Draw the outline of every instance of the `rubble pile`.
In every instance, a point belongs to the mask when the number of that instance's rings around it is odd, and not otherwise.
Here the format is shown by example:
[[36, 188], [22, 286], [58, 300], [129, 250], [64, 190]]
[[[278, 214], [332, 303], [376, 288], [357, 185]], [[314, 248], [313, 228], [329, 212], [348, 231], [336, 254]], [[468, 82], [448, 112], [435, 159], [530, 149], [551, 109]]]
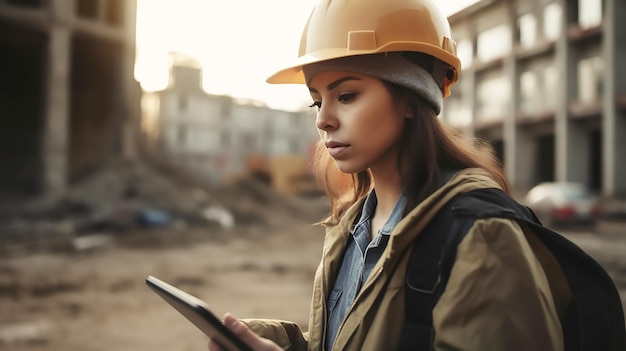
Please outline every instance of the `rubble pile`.
[[[179, 240], [189, 240], [189, 235], [200, 235], [228, 232], [238, 228], [253, 226], [260, 230], [283, 225], [295, 220], [312, 222], [321, 219], [326, 210], [324, 198], [318, 201], [291, 199], [277, 193], [267, 185], [252, 178], [241, 179], [226, 187], [212, 188], [193, 178], [181, 170], [161, 162], [132, 162], [117, 160], [107, 165], [95, 173], [70, 187], [62, 198], [52, 201], [35, 203], [0, 215], [0, 255], [39, 250], [68, 250], [81, 251], [112, 244], [117, 238], [135, 236], [135, 245], [142, 245], [136, 241], [141, 232], [142, 242], [166, 238], [169, 243]], [[159, 233], [147, 237], [146, 232]]]

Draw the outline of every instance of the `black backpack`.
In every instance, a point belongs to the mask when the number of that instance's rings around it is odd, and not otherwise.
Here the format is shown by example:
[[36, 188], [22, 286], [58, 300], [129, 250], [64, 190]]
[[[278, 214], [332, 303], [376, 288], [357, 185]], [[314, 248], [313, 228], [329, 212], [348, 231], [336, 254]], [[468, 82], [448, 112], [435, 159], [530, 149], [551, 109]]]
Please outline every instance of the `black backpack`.
[[626, 331], [622, 306], [619, 294], [612, 280], [604, 269], [593, 259], [577, 246], [559, 234], [543, 226], [531, 210], [517, 202], [500, 189], [480, 189], [456, 196], [443, 207], [423, 232], [417, 238], [407, 266], [405, 285], [405, 320], [401, 340], [401, 350], [432, 350], [434, 338], [432, 311], [446, 287], [449, 275], [455, 260], [457, 247], [476, 219], [491, 218], [496, 217], [513, 219], [529, 227], [558, 261], [572, 292], [573, 302], [566, 313], [562, 322], [565, 350], [590, 351], [626, 351]]

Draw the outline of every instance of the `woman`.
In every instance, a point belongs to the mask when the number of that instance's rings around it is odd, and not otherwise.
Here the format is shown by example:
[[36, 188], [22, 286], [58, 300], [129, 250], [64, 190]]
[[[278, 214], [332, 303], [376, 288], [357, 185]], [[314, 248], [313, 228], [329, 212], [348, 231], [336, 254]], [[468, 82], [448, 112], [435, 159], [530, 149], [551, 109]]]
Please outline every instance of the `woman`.
[[[268, 320], [246, 320], [244, 324], [228, 314], [224, 323], [256, 350], [392, 350], [410, 347], [401, 343], [404, 314], [404, 280], [407, 262], [414, 240], [448, 200], [461, 193], [480, 188], [510, 188], [494, 155], [473, 144], [466, 144], [437, 120], [444, 100], [459, 75], [460, 67], [447, 20], [431, 0], [322, 0], [314, 9], [304, 31], [297, 64], [268, 78], [269, 83], [303, 83], [307, 85], [317, 112], [315, 123], [320, 135], [317, 166], [331, 203], [331, 214], [324, 224], [327, 232], [321, 262], [315, 277], [308, 333], [301, 333], [299, 327], [289, 322]], [[529, 243], [528, 234], [516, 222], [503, 219], [477, 220], [460, 244], [447, 287], [433, 311], [434, 334], [431, 347], [438, 350], [562, 350], [563, 346], [559, 316], [542, 263], [547, 261], [537, 257], [550, 254]], [[353, 180], [347, 187], [340, 174], [349, 175]], [[220, 350], [219, 346], [209, 343], [210, 351]]]

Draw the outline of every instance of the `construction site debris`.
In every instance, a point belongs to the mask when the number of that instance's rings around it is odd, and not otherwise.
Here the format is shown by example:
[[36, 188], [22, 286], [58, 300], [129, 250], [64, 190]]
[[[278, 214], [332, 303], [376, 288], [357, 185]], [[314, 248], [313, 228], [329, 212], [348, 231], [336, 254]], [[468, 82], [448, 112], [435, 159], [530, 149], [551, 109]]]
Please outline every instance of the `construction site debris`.
[[[120, 237], [163, 228], [183, 237], [185, 232], [204, 228], [212, 233], [231, 230], [236, 227], [256, 226], [261, 227], [281, 226], [293, 221], [308, 219], [313, 222], [322, 218], [326, 210], [326, 201], [322, 198], [317, 202], [310, 199], [304, 202], [276, 191], [266, 183], [252, 177], [239, 179], [228, 186], [213, 188], [185, 174], [179, 169], [168, 169], [162, 164], [147, 162], [130, 162], [118, 160], [104, 166], [97, 172], [72, 185], [62, 197], [52, 201], [41, 201], [0, 213], [0, 255], [20, 253], [43, 250], [84, 251], [96, 247], [106, 247], [112, 244], [100, 236]], [[144, 236], [145, 240], [151, 240], [150, 236]]]

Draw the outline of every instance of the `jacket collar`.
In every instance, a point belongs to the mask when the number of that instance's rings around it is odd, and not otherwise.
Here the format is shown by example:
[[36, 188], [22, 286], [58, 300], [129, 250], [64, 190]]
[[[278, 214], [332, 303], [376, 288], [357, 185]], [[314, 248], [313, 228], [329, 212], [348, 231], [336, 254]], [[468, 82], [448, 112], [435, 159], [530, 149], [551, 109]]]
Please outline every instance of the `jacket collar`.
[[[347, 317], [334, 346], [341, 350], [362, 321], [353, 319], [365, 314], [375, 303], [375, 298], [381, 294], [385, 284], [372, 281], [389, 281], [416, 237], [420, 234], [441, 208], [456, 195], [479, 188], [500, 188], [496, 182], [490, 178], [487, 172], [481, 169], [472, 168], [459, 171], [446, 183], [406, 215], [395, 227], [383, 255], [372, 271], [372, 275], [364, 282], [363, 290], [368, 290], [367, 294], [359, 293], [354, 307]], [[327, 224], [327, 235], [324, 250], [324, 280], [326, 290], [334, 283], [333, 279], [343, 256], [348, 238], [350, 227], [359, 213], [364, 201], [363, 197], [349, 208], [336, 225]], [[328, 291], [323, 294], [327, 296]]]

